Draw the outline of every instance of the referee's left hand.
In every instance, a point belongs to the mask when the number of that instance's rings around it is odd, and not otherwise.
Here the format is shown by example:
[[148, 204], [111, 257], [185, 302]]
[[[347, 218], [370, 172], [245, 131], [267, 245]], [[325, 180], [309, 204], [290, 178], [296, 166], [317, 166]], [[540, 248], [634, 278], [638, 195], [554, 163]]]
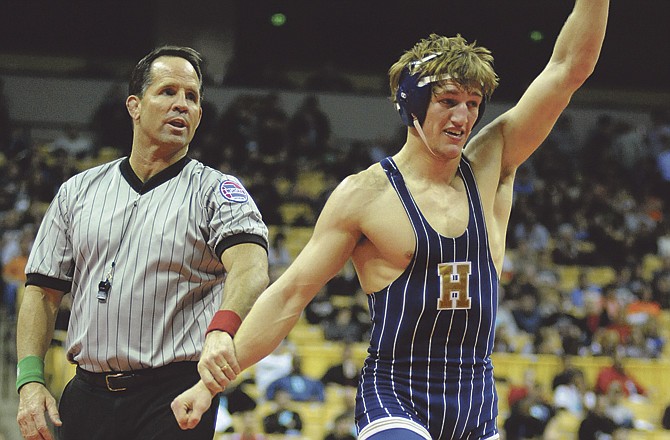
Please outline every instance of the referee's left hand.
[[220, 331], [211, 331], [206, 337], [201, 357], [198, 363], [198, 371], [204, 384], [212, 395], [222, 392], [229, 383], [235, 380], [237, 376], [240, 372], [240, 368], [235, 354], [235, 350], [232, 338], [228, 333]]
[[26, 440], [53, 440], [53, 436], [49, 429], [44, 413], [47, 412], [51, 420], [55, 426], [62, 426], [58, 410], [57, 402], [44, 385], [36, 382], [31, 382], [22, 386], [19, 393], [19, 403], [17, 415], [17, 422], [20, 428], [22, 436]]
[[182, 430], [192, 429], [196, 427], [200, 421], [202, 416], [209, 408], [212, 402], [212, 395], [201, 380], [197, 384], [182, 393], [173, 400], [171, 404], [171, 408], [179, 425]]

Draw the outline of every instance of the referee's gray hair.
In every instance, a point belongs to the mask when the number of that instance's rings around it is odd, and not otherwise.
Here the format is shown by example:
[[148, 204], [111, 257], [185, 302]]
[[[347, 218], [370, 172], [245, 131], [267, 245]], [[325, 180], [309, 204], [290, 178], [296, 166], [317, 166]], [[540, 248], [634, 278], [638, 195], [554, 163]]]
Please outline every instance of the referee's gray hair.
[[203, 82], [201, 65], [204, 61], [200, 53], [189, 47], [164, 45], [156, 48], [141, 59], [136, 65], [132, 71], [128, 87], [128, 94], [142, 97], [151, 80], [150, 72], [153, 62], [158, 58], [164, 56], [171, 56], [183, 58], [189, 62], [194, 68], [197, 74], [200, 84], [200, 99], [202, 99], [203, 93]]

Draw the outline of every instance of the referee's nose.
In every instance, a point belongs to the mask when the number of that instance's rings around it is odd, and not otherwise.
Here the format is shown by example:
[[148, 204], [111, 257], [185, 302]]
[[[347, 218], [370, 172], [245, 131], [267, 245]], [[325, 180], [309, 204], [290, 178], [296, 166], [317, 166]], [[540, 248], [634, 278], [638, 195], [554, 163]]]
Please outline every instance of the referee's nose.
[[174, 96], [174, 101], [172, 107], [172, 109], [180, 113], [186, 113], [188, 110], [188, 103], [185, 92], [183, 90], [178, 92]]

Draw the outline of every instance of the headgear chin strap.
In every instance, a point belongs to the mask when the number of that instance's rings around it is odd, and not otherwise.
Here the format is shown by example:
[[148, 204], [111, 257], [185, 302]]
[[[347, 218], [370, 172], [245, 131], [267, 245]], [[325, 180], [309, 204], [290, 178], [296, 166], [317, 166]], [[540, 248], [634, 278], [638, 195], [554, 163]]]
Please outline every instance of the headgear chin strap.
[[[396, 107], [404, 124], [410, 127], [414, 127], [414, 118], [422, 126], [426, 116], [427, 108], [431, 98], [432, 88], [431, 83], [442, 81], [452, 78], [447, 74], [420, 77], [418, 73], [411, 74], [411, 68], [421, 64], [442, 54], [436, 53], [427, 56], [418, 61], [413, 62], [406, 66], [401, 73], [398, 88], [396, 92]], [[479, 123], [483, 115], [485, 108], [485, 99], [483, 99], [479, 107], [478, 117], [473, 126], [473, 128]]]

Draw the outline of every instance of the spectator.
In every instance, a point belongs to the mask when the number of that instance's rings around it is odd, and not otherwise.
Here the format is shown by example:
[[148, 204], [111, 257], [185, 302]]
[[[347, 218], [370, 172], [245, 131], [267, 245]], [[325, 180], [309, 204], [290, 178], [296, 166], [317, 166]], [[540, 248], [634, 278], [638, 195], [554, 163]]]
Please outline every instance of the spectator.
[[592, 251], [588, 250], [586, 243], [578, 239], [576, 230], [573, 224], [569, 223], [564, 223], [559, 226], [555, 239], [555, 243], [552, 252], [552, 258], [554, 263], [560, 265], [588, 265], [592, 264]]
[[617, 294], [617, 289], [615, 284], [611, 283], [603, 287], [603, 293], [601, 303], [602, 311], [599, 326], [605, 328], [617, 322], [620, 316], [624, 311], [624, 305]]
[[321, 379], [321, 381], [324, 385], [335, 384], [348, 387], [357, 387], [359, 382], [361, 366], [357, 363], [353, 357], [353, 346], [349, 343], [345, 343], [342, 350], [342, 361], [339, 363], [330, 367], [324, 374]]
[[293, 358], [293, 368], [291, 373], [270, 383], [267, 388], [265, 393], [267, 400], [273, 400], [279, 391], [286, 391], [289, 395], [290, 399], [297, 402], [315, 401], [322, 402], [325, 400], [325, 393], [324, 386], [322, 382], [304, 375], [301, 369], [301, 359], [296, 354]]
[[670, 257], [670, 219], [665, 219], [658, 225], [657, 242], [657, 248], [658, 254], [661, 258]]
[[552, 382], [552, 392], [560, 385], [566, 385], [570, 384], [574, 375], [578, 369], [574, 364], [573, 360], [573, 356], [563, 356], [558, 359], [561, 363], [561, 370], [553, 377]]
[[26, 279], [25, 268], [33, 241], [33, 232], [25, 227], [19, 238], [19, 248], [17, 253], [11, 257], [2, 267], [2, 278], [4, 281], [4, 292], [2, 302], [6, 305], [10, 317], [15, 316], [18, 293], [25, 283]]
[[289, 408], [291, 400], [291, 394], [288, 390], [278, 389], [274, 398], [276, 407], [274, 412], [264, 417], [263, 422], [264, 432], [268, 434], [284, 434], [288, 436], [298, 436], [302, 434], [303, 424], [301, 417], [299, 413]]
[[613, 420], [618, 427], [630, 429], [634, 427], [634, 412], [624, 403], [625, 397], [620, 382], [611, 382], [607, 390], [606, 399], [605, 413], [609, 418]]
[[523, 348], [518, 345], [519, 338], [517, 338], [519, 331], [515, 320], [512, 313], [513, 306], [512, 301], [506, 301], [506, 287], [501, 285], [499, 289], [499, 306], [495, 324], [495, 341], [494, 346], [496, 352], [516, 352]]
[[662, 264], [652, 275], [652, 281], [653, 299], [660, 304], [661, 308], [665, 310], [670, 310], [670, 256], [665, 256], [661, 258]]
[[545, 398], [544, 393], [539, 383], [534, 381], [534, 375], [531, 375], [531, 382], [524, 387], [525, 393], [521, 394], [518, 399], [511, 404], [511, 411], [509, 416], [504, 423], [505, 432], [507, 440], [536, 439], [542, 438], [548, 423], [554, 415], [554, 410], [549, 401]]
[[259, 153], [261, 161], [272, 164], [277, 162], [285, 157], [287, 153], [288, 139], [288, 117], [281, 105], [279, 95], [275, 93], [269, 93], [260, 100], [257, 110], [257, 152]]
[[259, 396], [265, 396], [266, 390], [269, 384], [280, 378], [284, 377], [290, 374], [293, 368], [293, 361], [296, 354], [296, 349], [294, 345], [285, 339], [272, 353], [257, 363], [254, 369], [254, 379]]
[[527, 397], [538, 384], [536, 378], [535, 369], [527, 368], [523, 373], [523, 381], [519, 384], [513, 383], [510, 385], [507, 397], [509, 407], [511, 407], [523, 398]]
[[266, 440], [267, 437], [261, 433], [258, 432], [257, 423], [257, 417], [255, 411], [251, 410], [243, 413], [240, 418], [241, 421], [240, 432], [231, 434], [230, 440]]
[[523, 292], [519, 302], [518, 307], [513, 310], [512, 314], [519, 329], [522, 330], [531, 335], [535, 334], [540, 328], [542, 321], [542, 315], [541, 315], [538, 307], [537, 288], [531, 285], [529, 285]]
[[578, 314], [582, 314], [588, 298], [592, 298], [599, 303], [601, 294], [599, 287], [589, 282], [589, 274], [582, 268], [577, 276], [577, 284], [570, 292], [570, 305], [568, 309], [578, 312]]
[[542, 326], [535, 335], [535, 346], [534, 353], [539, 354], [550, 354], [558, 356], [563, 356], [564, 354], [563, 341], [557, 327], [553, 326]]
[[302, 158], [312, 158], [318, 153], [322, 151], [330, 142], [331, 130], [329, 118], [326, 114], [320, 107], [319, 98], [315, 95], [308, 95], [304, 99], [300, 106], [292, 116], [288, 122], [288, 128], [290, 139], [290, 143], [293, 144], [293, 157]]
[[93, 144], [91, 139], [76, 126], [73, 124], [69, 124], [65, 129], [53, 142], [51, 146], [52, 151], [57, 151], [59, 150], [73, 157], [81, 158], [92, 155], [93, 151], [92, 150]]
[[606, 163], [606, 157], [611, 148], [613, 137], [613, 133], [615, 122], [614, 118], [608, 114], [601, 114], [597, 119], [594, 126], [588, 133], [582, 149], [582, 169], [595, 180], [602, 176], [603, 163]]
[[348, 414], [339, 414], [334, 421], [334, 425], [332, 429], [326, 436], [323, 440], [356, 440], [355, 429], [353, 422]]
[[591, 407], [595, 398], [594, 394], [587, 390], [584, 374], [582, 370], [575, 368], [570, 368], [565, 371], [562, 380], [567, 383], [561, 383], [556, 386], [553, 393], [553, 406], [557, 409], [563, 408], [569, 411], [574, 415], [578, 417], [583, 417], [586, 413], [587, 409]]
[[323, 323], [325, 338], [330, 341], [360, 342], [364, 341], [365, 329], [353, 314], [352, 308], [348, 307], [338, 307], [333, 317]]
[[632, 331], [632, 327], [626, 319], [626, 314], [623, 308], [618, 311], [618, 314], [615, 318], [606, 328], [606, 330], [616, 332], [618, 335], [618, 346], [624, 347], [631, 342], [630, 341]]
[[663, 327], [658, 319], [650, 320], [641, 325], [641, 330], [644, 340], [644, 344], [645, 348], [644, 351], [646, 355], [642, 357], [653, 359], [660, 358], [663, 354], [667, 341], [665, 336], [661, 332]]
[[627, 372], [624, 367], [621, 355], [615, 352], [611, 360], [613, 364], [601, 368], [598, 373], [596, 380], [595, 391], [599, 394], [606, 394], [612, 382], [618, 382], [621, 386], [624, 395], [627, 397], [646, 394], [645, 390], [634, 377]]
[[[641, 176], [636, 174], [639, 170], [643, 170], [642, 164], [652, 154], [645, 145], [644, 133], [634, 124], [626, 120], [619, 120], [614, 123], [613, 132], [612, 144], [610, 152], [613, 161], [619, 168], [623, 172], [631, 177], [633, 183], [640, 183]], [[631, 185], [633, 188], [638, 185]]]
[[547, 249], [549, 247], [549, 243], [551, 236], [548, 229], [540, 220], [537, 214], [530, 210], [528, 210], [524, 221], [517, 223], [513, 230], [513, 235], [517, 243], [526, 240], [532, 249], [537, 252]]
[[331, 280], [329, 280], [325, 287], [328, 296], [354, 296], [360, 289], [360, 283], [356, 275], [353, 265], [350, 260], [349, 260]]
[[[282, 197], [277, 187], [276, 178], [277, 180], [283, 171], [279, 169], [277, 164], [270, 166], [262, 163], [258, 163], [253, 170], [249, 177], [249, 181], [248, 190], [253, 194], [265, 222], [269, 225], [284, 225], [285, 223], [280, 210], [282, 202]], [[275, 180], [271, 177], [275, 175]]]
[[628, 322], [632, 324], [641, 325], [649, 321], [658, 318], [661, 312], [661, 306], [653, 297], [653, 291], [650, 285], [645, 281], [640, 287], [634, 300], [627, 305], [625, 310]]
[[663, 150], [664, 137], [670, 135], [670, 110], [659, 108], [657, 109], [652, 109], [650, 113], [651, 125], [648, 129], [646, 135], [646, 142], [651, 154], [655, 156]]
[[243, 382], [235, 386], [227, 387], [223, 392], [219, 394], [219, 403], [216, 420], [215, 432], [232, 432], [233, 428], [233, 420], [231, 415], [238, 413], [244, 415], [251, 413], [253, 417], [253, 412], [257, 405], [254, 399], [242, 389]]
[[316, 325], [324, 325], [336, 314], [336, 308], [328, 296], [324, 286], [310, 302], [305, 309], [305, 318], [309, 324]]
[[670, 201], [670, 131], [664, 131], [659, 138], [659, 142], [661, 149], [656, 158], [657, 171], [660, 179], [657, 191], [658, 196], [664, 200], [666, 204]]
[[618, 428], [616, 424], [606, 413], [607, 400], [605, 396], [598, 396], [595, 407], [588, 411], [585, 418], [584, 418], [579, 427], [578, 436], [578, 440], [599, 440], [607, 438], [612, 438]]
[[286, 246], [286, 233], [280, 231], [275, 234], [268, 249], [268, 261], [271, 281], [275, 281], [282, 272], [286, 269], [291, 262], [292, 258], [288, 249]]
[[566, 162], [574, 165], [576, 157], [580, 156], [582, 144], [578, 141], [574, 128], [572, 115], [565, 111], [559, 118], [549, 135], [546, 141], [553, 142], [556, 146], [557, 150], [565, 157]]

